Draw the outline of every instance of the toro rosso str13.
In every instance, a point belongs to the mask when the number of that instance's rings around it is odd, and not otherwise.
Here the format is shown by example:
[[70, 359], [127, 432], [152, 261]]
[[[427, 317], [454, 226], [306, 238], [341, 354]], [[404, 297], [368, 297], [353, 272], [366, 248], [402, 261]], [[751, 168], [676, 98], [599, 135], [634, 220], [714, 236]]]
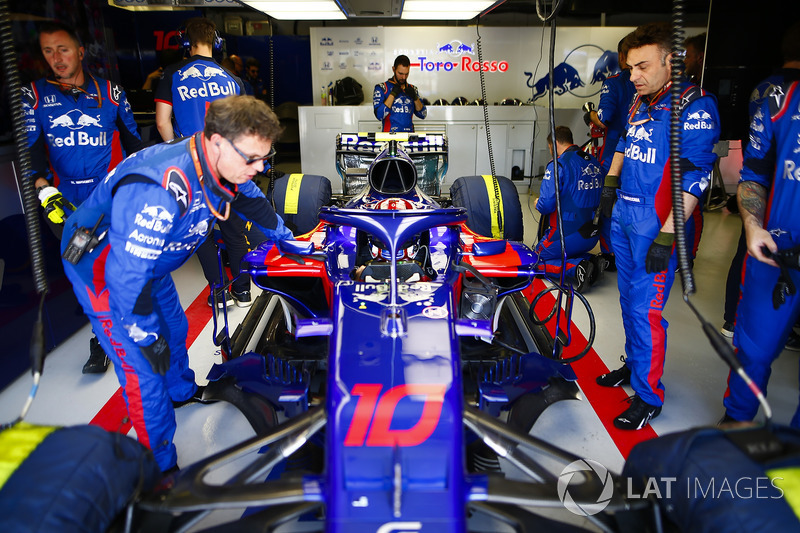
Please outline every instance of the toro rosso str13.
[[[534, 279], [535, 254], [522, 243], [479, 236], [466, 227], [467, 211], [427, 195], [418, 187], [416, 166], [401, 144], [392, 138], [369, 166], [365, 186], [340, 206], [321, 208], [317, 228], [293, 241], [265, 242], [247, 256], [243, 267], [263, 291], [224, 351], [228, 360], [211, 368], [206, 395], [236, 404], [257, 432], [255, 437], [177, 473], [138, 505], [145, 529], [156, 523], [170, 530], [186, 530], [212, 510], [239, 507], [251, 510], [233, 526], [265, 532], [301, 517], [321, 530], [332, 532], [464, 532], [472, 529], [472, 517], [485, 515], [526, 532], [549, 522], [522, 507], [563, 508], [557, 489], [558, 472], [580, 458], [530, 435], [535, 420], [548, 404], [578, 395], [575, 374], [553, 348], [553, 339], [529, 311], [530, 305], [522, 293]], [[569, 492], [578, 505], [595, 503], [603, 482], [594, 472], [582, 472], [585, 480]], [[209, 473], [234, 460], [243, 465], [226, 483], [209, 483]], [[527, 475], [524, 481], [505, 479], [496, 457], [503, 457]], [[605, 513], [621, 510], [626, 504], [616, 495], [605, 508]], [[286, 465], [280, 477], [270, 474], [277, 465]]]

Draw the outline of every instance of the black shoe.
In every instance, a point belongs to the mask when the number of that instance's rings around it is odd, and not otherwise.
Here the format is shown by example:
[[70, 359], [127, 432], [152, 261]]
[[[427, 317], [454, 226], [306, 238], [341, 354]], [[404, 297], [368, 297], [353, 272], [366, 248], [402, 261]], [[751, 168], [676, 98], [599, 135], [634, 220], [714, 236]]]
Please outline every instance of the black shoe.
[[625, 363], [625, 357], [620, 355], [620, 359], [624, 365], [620, 368], [597, 377], [595, 382], [599, 385], [605, 387], [617, 387], [630, 384], [631, 372], [630, 368]]
[[637, 395], [629, 398], [630, 406], [620, 415], [614, 419], [614, 426], [619, 429], [628, 430], [640, 430], [647, 426], [650, 421], [658, 416], [662, 410], [662, 406], [653, 406], [646, 403]]
[[617, 269], [615, 262], [615, 255], [612, 253], [601, 253], [600, 256], [603, 262], [603, 271], [615, 272]]
[[603, 259], [602, 254], [598, 254], [592, 256], [590, 260], [594, 267], [592, 275], [590, 277], [590, 285], [593, 286], [600, 280], [605, 269], [606, 264], [606, 260]]
[[230, 293], [238, 307], [243, 308], [250, 307], [252, 304], [251, 291], [247, 290], [237, 291], [231, 290]]
[[[230, 307], [234, 305], [234, 300], [229, 291], [217, 291], [217, 308], [222, 309], [225, 307]], [[209, 306], [212, 307], [214, 306], [213, 298], [213, 294], [210, 293], [207, 301]], [[223, 300], [222, 294], [224, 292], [225, 297]]]
[[724, 337], [728, 338], [732, 338], [734, 334], [734, 324], [730, 322], [727, 321], [726, 320], [720, 330], [720, 332]]
[[203, 398], [206, 387], [204, 386], [197, 386], [196, 391], [188, 398], [184, 400], [178, 401], [173, 400], [172, 403], [174, 409], [176, 409], [193, 403], [197, 403], [208, 404], [218, 401], [214, 399], [205, 399]]
[[800, 336], [792, 330], [789, 334], [784, 347], [786, 351], [787, 350], [796, 352], [800, 351]]
[[579, 262], [575, 269], [575, 283], [574, 288], [576, 292], [583, 293], [590, 285], [594, 270], [594, 265], [588, 260], [583, 259]]
[[100, 345], [98, 340], [95, 336], [90, 339], [90, 355], [82, 370], [82, 374], [97, 374], [106, 372], [109, 365], [109, 359]]

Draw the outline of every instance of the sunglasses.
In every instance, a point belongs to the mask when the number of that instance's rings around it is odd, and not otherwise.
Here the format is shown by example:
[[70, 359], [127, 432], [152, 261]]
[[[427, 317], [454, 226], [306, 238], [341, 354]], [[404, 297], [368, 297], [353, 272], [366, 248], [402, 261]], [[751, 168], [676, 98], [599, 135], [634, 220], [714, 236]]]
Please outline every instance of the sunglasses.
[[255, 157], [251, 158], [244, 153], [229, 139], [225, 138], [234, 149], [245, 161], [245, 165], [251, 165], [255, 163], [260, 161], [265, 162], [269, 159], [275, 156], [276, 152], [273, 144], [270, 151], [266, 156]]

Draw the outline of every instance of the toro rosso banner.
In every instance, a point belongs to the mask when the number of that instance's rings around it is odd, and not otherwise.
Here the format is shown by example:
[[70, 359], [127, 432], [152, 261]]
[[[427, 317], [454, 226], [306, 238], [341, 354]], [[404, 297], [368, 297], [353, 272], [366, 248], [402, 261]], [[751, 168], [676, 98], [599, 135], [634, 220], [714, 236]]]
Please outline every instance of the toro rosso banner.
[[[316, 97], [315, 104], [320, 105], [322, 88], [346, 76], [351, 76], [363, 85], [366, 105], [374, 85], [389, 79], [394, 58], [401, 54], [407, 55], [411, 62], [409, 81], [418, 87], [421, 96], [431, 102], [444, 98], [448, 103], [458, 97], [466, 97], [470, 102], [481, 97], [480, 72], [484, 73], [488, 104], [495, 104], [507, 97], [547, 106], [549, 89], [548, 71], [549, 28], [513, 27], [481, 27], [479, 41], [475, 27], [400, 27], [346, 28], [311, 28], [312, 80]], [[619, 71], [616, 48], [619, 40], [632, 31], [634, 27], [613, 27], [558, 29], [556, 37], [555, 63], [553, 88], [556, 108], [579, 108], [587, 99], [598, 100], [603, 81], [609, 76]], [[477, 54], [480, 42], [481, 57]]]

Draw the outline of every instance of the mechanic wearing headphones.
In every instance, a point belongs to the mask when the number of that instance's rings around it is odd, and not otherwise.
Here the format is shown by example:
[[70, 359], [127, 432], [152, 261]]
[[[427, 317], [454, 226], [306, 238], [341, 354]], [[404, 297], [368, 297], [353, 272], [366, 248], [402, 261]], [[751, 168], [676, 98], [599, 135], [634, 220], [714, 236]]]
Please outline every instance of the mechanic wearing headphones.
[[[212, 58], [212, 50], [221, 46], [221, 41], [213, 21], [205, 18], [193, 18], [188, 21], [181, 36], [183, 46], [188, 49], [190, 57], [166, 68], [155, 94], [157, 127], [164, 141], [170, 141], [177, 137], [189, 136], [202, 129], [206, 110], [210, 103], [229, 95], [246, 94], [242, 81], [224, 68]], [[227, 250], [233, 275], [239, 274], [240, 262], [249, 249], [245, 234], [244, 222], [234, 214], [225, 221], [219, 221], [220, 232]], [[252, 304], [249, 276], [245, 274], [238, 277], [231, 287], [230, 293], [217, 293], [216, 300], [219, 307], [230, 305], [235, 301], [238, 306], [246, 307]], [[219, 285], [220, 279], [217, 257], [217, 252], [212, 233], [207, 242], [200, 246], [197, 253], [205, 277], [209, 284]], [[212, 306], [216, 296], [211, 292], [207, 303]]]
[[194, 372], [189, 368], [186, 342], [188, 323], [170, 274], [190, 257], [198, 245], [205, 240], [214, 220], [227, 218], [232, 208], [253, 222], [272, 240], [291, 239], [292, 234], [251, 179], [262, 169], [280, 130], [278, 119], [266, 104], [250, 96], [234, 96], [212, 102], [206, 115], [204, 131], [173, 143], [163, 143], [141, 151], [126, 159], [99, 184], [94, 193], [67, 219], [62, 242], [65, 271], [106, 352], [112, 358], [124, 395], [130, 418], [139, 440], [151, 449], [162, 471], [176, 467], [177, 455], [172, 439], [175, 431], [174, 408], [202, 398], [203, 389], [196, 386]]
[[[47, 22], [40, 26], [39, 44], [43, 55], [53, 74], [22, 88], [23, 104], [36, 188], [47, 217], [47, 222], [57, 237], [61, 238], [65, 218], [90, 195], [100, 180], [127, 155], [143, 147], [138, 128], [122, 87], [110, 81], [94, 76], [83, 70], [84, 47], [73, 29], [61, 23]], [[104, 373], [110, 362], [95, 336], [90, 339], [90, 355], [83, 367], [83, 373]], [[57, 177], [60, 190], [50, 184]], [[51, 167], [54, 175], [49, 176]]]
[[424, 120], [427, 115], [427, 108], [420, 99], [418, 89], [407, 82], [410, 69], [410, 59], [405, 55], [398, 55], [395, 60], [392, 68], [394, 75], [387, 82], [375, 85], [373, 96], [373, 105], [376, 118], [382, 122], [384, 132], [413, 132], [414, 128], [412, 120], [414, 115]]

